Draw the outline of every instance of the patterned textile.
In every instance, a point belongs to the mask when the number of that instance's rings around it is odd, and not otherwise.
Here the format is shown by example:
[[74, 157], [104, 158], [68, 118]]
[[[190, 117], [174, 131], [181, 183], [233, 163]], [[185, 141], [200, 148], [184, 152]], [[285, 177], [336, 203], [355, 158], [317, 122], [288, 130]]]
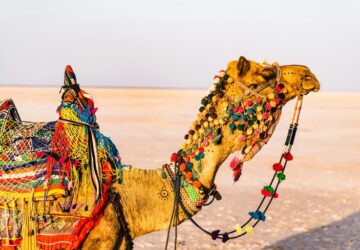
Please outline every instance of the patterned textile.
[[[58, 122], [42, 123], [23, 122], [15, 116], [4, 115], [0, 117], [0, 249], [78, 249], [88, 233], [99, 221], [109, 196], [110, 183], [121, 180], [121, 164], [119, 154], [116, 148], [109, 138], [100, 133], [97, 129], [94, 104], [90, 96], [85, 92], [79, 89], [74, 75], [71, 68], [67, 67], [65, 74], [65, 90], [62, 103], [57, 110], [60, 118]], [[4, 109], [0, 114], [8, 114], [12, 113]]]

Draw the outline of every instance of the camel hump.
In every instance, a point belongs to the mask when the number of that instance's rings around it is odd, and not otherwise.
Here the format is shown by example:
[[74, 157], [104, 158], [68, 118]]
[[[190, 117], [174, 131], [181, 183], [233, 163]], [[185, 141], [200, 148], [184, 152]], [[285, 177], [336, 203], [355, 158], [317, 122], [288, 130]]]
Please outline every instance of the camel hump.
[[77, 85], [77, 81], [76, 76], [71, 66], [69, 65], [67, 65], [65, 69], [64, 78], [64, 85], [66, 86], [70, 86]]

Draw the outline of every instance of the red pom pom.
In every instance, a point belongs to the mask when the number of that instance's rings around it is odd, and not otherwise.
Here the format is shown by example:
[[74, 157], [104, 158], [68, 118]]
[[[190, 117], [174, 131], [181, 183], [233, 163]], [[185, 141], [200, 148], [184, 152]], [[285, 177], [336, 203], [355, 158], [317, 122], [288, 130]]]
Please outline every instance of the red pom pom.
[[271, 192], [267, 191], [269, 190], [262, 189], [261, 192], [261, 194], [267, 197], [271, 197], [272, 196]]
[[170, 158], [171, 162], [173, 162], [177, 161], [178, 157], [176, 153], [173, 153], [171, 156], [171, 160]]
[[283, 166], [279, 163], [275, 163], [274, 165], [273, 163], [273, 169], [276, 171], [282, 171], [283, 170]]
[[289, 152], [287, 152], [283, 154], [284, 158], [288, 161], [294, 160], [293, 159], [293, 157], [291, 153]]

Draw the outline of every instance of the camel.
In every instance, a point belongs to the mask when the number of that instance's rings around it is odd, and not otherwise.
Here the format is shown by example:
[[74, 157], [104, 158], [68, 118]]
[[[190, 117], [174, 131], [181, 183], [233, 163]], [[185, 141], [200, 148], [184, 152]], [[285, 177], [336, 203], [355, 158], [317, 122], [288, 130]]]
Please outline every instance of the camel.
[[[132, 240], [143, 235], [156, 231], [167, 229], [172, 215], [175, 196], [170, 176], [178, 169], [182, 177], [183, 186], [180, 191], [187, 212], [193, 215], [201, 211], [201, 207], [207, 200], [214, 189], [214, 182], [217, 171], [230, 154], [241, 150], [244, 155], [233, 167], [235, 182], [241, 174], [243, 162], [251, 160], [261, 148], [270, 138], [280, 117], [281, 109], [287, 102], [300, 95], [305, 95], [312, 91], [317, 92], [320, 88], [320, 84], [308, 67], [300, 65], [288, 65], [280, 66], [276, 64], [270, 65], [248, 60], [242, 56], [237, 60], [229, 62], [225, 71], [221, 71], [214, 79], [214, 84], [209, 90], [209, 94], [202, 100], [198, 115], [185, 136], [185, 141], [178, 152], [172, 154], [169, 163], [156, 170], [148, 170], [133, 168], [124, 168], [118, 171], [113, 169], [117, 164], [115, 160], [106, 173], [101, 174], [106, 177], [115, 172], [117, 181], [110, 181], [106, 178], [108, 187], [103, 190], [95, 180], [86, 190], [81, 186], [78, 192], [81, 197], [89, 189], [92, 194], [91, 200], [100, 211], [96, 220], [86, 233], [84, 241], [78, 247], [84, 249], [130, 249]], [[62, 99], [71, 103], [77, 100], [86, 100], [81, 104], [91, 105], [93, 101], [86, 92], [78, 90], [65, 94], [76, 86], [76, 78], [70, 78]], [[171, 225], [179, 224], [189, 218], [182, 208], [179, 208], [178, 218]], [[69, 116], [62, 119], [69, 126], [74, 125]], [[95, 179], [92, 169], [86, 173]], [[84, 174], [80, 177], [80, 183], [85, 183]], [[103, 156], [102, 163], [112, 157]], [[95, 129], [96, 125], [95, 119], [90, 121]], [[111, 156], [117, 159], [115, 153]]]
[[[111, 187], [120, 193], [124, 213], [132, 239], [153, 232], [167, 229], [173, 208], [174, 194], [168, 179], [163, 179], [163, 169], [147, 170], [133, 168], [123, 171], [123, 184], [115, 184]], [[240, 57], [239, 60], [229, 62], [225, 72], [229, 76], [224, 88], [217, 97], [211, 99], [214, 105], [218, 117], [226, 116], [223, 106], [225, 95], [235, 100], [244, 96], [245, 88], [237, 83], [241, 83], [252, 90], [264, 85], [268, 82], [276, 79], [277, 74], [281, 74], [281, 82], [284, 86], [283, 105], [300, 94], [304, 95], [312, 91], [318, 92], [320, 85], [318, 81], [308, 67], [300, 65], [286, 65], [277, 67], [273, 65], [265, 65]], [[213, 186], [215, 177], [219, 168], [229, 155], [247, 147], [248, 141], [239, 141], [240, 131], [231, 132], [226, 126], [228, 124], [218, 124], [223, 132], [221, 144], [211, 144], [205, 148], [205, 156], [202, 160], [202, 172], [198, 168], [198, 164], [193, 164], [198, 173], [200, 182], [208, 191]], [[110, 249], [114, 248], [115, 236], [121, 239], [120, 249], [126, 249], [126, 240], [120, 229], [119, 235], [114, 235], [114, 232], [118, 232], [120, 227], [116, 219], [116, 213], [113, 206], [109, 204], [98, 226], [93, 229], [84, 243], [84, 249]], [[190, 128], [190, 134], [204, 127], [206, 111], [212, 107], [205, 104], [205, 111], [200, 111], [199, 115]], [[187, 143], [182, 145], [182, 149], [191, 148], [196, 142], [196, 133], [192, 135], [193, 140], [187, 139]], [[179, 224], [187, 219], [185, 213], [179, 213]], [[262, 95], [270, 94], [273, 90], [269, 87], [262, 90]], [[200, 209], [189, 206], [193, 214], [197, 213]], [[214, 91], [219, 78], [215, 76], [215, 84], [210, 90]], [[191, 162], [195, 163], [197, 161], [191, 158]], [[224, 72], [220, 72], [219, 76], [223, 76]], [[203, 136], [198, 134], [199, 139]], [[256, 95], [250, 98], [255, 99]]]

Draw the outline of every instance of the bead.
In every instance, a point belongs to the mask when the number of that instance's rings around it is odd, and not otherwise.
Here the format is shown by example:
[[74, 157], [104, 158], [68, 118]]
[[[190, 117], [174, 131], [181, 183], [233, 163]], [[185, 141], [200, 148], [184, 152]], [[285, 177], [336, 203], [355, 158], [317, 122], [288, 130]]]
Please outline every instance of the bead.
[[213, 122], [215, 126], [218, 126], [219, 124], [219, 120], [214, 120]]
[[281, 102], [279, 98], [275, 98], [274, 101], [276, 104], [277, 105], [279, 105]]
[[225, 76], [225, 72], [226, 71], [223, 70], [219, 71], [218, 76], [220, 77], [224, 77]]
[[208, 118], [209, 123], [210, 122], [214, 120], [213, 119], [210, 115]]
[[261, 121], [262, 119], [263, 121], [263, 115], [262, 114], [258, 114], [257, 116], [257, 120]]
[[229, 111], [228, 109], [228, 114], [231, 115], [235, 114], [234, 113], [232, 109], [230, 109]]
[[205, 147], [209, 145], [209, 141], [205, 140], [203, 143], [203, 147], [204, 145]]
[[216, 77], [214, 81], [215, 85], [216, 84], [220, 83], [220, 78], [218, 77]]
[[259, 125], [256, 123], [255, 122], [252, 126], [253, 129], [256, 130], [258, 129]]
[[200, 128], [198, 132], [200, 133], [198, 134], [202, 134], [206, 131], [202, 128]]
[[210, 107], [209, 109], [209, 113], [215, 113], [216, 111], [217, 110], [213, 107]]
[[272, 100], [273, 101], [270, 101], [271, 108], [272, 107], [276, 107], [277, 106], [276, 102]]
[[208, 135], [208, 139], [210, 140], [214, 139], [214, 135], [212, 133]]
[[279, 93], [278, 96], [280, 99], [285, 99], [285, 94], [281, 93]]
[[198, 146], [197, 144], [193, 144], [192, 147], [193, 150], [195, 150], [199, 147]]
[[237, 121], [239, 118], [239, 116], [238, 115], [234, 115], [232, 116], [233, 120]]
[[192, 143], [192, 140], [189, 138], [186, 142], [188, 145]]
[[224, 125], [225, 123], [224, 119], [220, 119], [219, 122], [221, 125]]
[[277, 93], [281, 92], [282, 89], [278, 86], [277, 87], [276, 85], [275, 90]]
[[186, 140], [190, 137], [189, 136], [187, 133], [184, 137], [185, 141]]
[[183, 158], [186, 163], [190, 161], [190, 158], [189, 157], [185, 157]]
[[193, 136], [193, 140], [197, 140], [198, 138], [198, 134], [196, 132]]
[[267, 113], [263, 113], [265, 114], [262, 114], [263, 119], [266, 120], [268, 119], [270, 115]]
[[246, 121], [247, 119], [247, 115], [246, 114], [242, 114], [241, 117], [242, 120]]
[[254, 121], [252, 120], [248, 120], [247, 124], [250, 126], [254, 124]]
[[233, 83], [234, 80], [232, 79], [234, 78], [228, 77], [227, 82], [229, 83]]
[[193, 130], [189, 130], [188, 134], [190, 135], [194, 135], [195, 133], [195, 131]]
[[201, 127], [201, 125], [197, 124], [195, 126], [196, 131], [197, 129], [198, 131]]
[[230, 123], [229, 127], [230, 127], [231, 130], [234, 130], [235, 128], [235, 124], [234, 123]]
[[204, 148], [203, 147], [199, 147], [198, 150], [200, 152], [204, 152]]
[[232, 109], [233, 113], [237, 113], [239, 109], [239, 107], [233, 107]]
[[229, 106], [229, 103], [227, 102], [223, 102], [222, 105], [225, 109], [226, 108]]
[[260, 105], [256, 107], [256, 111], [259, 112], [261, 112], [263, 109], [261, 105]]
[[247, 129], [246, 132], [247, 135], [251, 135], [253, 133], [253, 129], [251, 127]]
[[209, 125], [209, 123], [208, 122], [204, 122], [203, 125], [206, 129]]

